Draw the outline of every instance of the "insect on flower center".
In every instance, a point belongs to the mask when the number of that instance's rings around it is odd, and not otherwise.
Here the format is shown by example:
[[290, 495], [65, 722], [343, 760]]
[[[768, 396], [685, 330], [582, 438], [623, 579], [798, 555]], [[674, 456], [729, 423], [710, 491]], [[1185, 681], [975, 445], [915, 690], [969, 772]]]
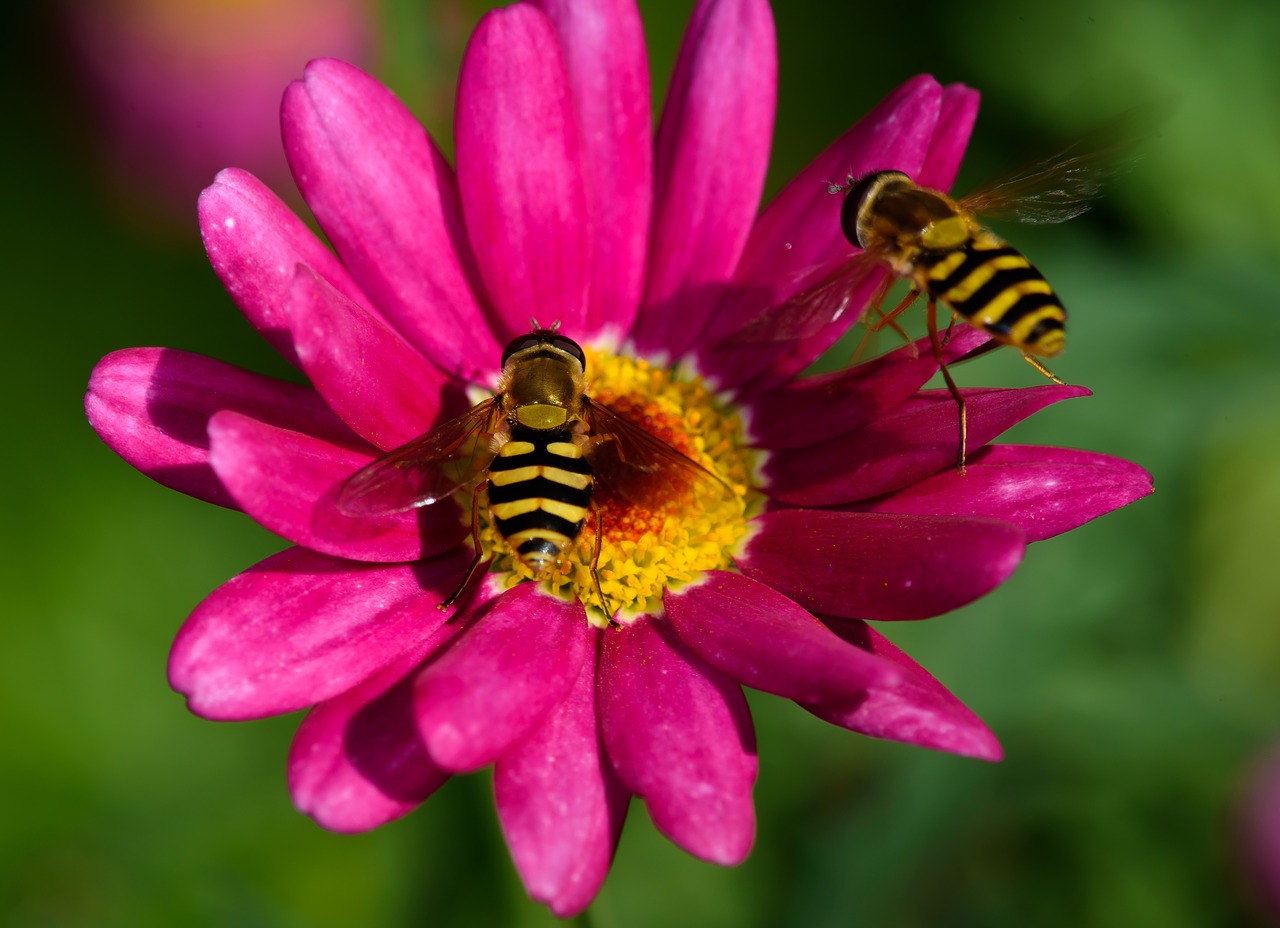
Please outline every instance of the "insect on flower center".
[[[631, 467], [624, 481], [605, 469], [593, 474], [593, 506], [578, 535], [550, 568], [537, 573], [515, 552], [494, 526], [488, 505], [480, 505], [479, 540], [493, 558], [490, 570], [501, 574], [507, 586], [535, 579], [554, 595], [582, 600], [594, 625], [606, 625], [610, 614], [620, 623], [661, 611], [663, 590], [693, 582], [705, 571], [730, 567], [736, 549], [747, 534], [747, 521], [759, 505], [747, 488], [754, 482], [755, 454], [747, 445], [742, 419], [733, 408], [713, 395], [700, 378], [634, 358], [584, 346], [587, 396], [662, 443], [661, 453], [637, 469], [635, 461], [621, 461], [617, 468]], [[601, 606], [592, 571], [594, 565], [606, 603]], [[610, 442], [609, 434], [592, 434], [589, 441]]]

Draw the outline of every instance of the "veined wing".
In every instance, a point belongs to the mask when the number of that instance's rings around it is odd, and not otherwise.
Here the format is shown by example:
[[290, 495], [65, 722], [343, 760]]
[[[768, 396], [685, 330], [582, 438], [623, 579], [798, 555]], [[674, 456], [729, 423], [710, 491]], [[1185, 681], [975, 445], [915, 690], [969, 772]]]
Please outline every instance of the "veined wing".
[[872, 251], [857, 251], [793, 297], [768, 310], [727, 338], [729, 344], [738, 343], [755, 344], [785, 340], [810, 338], [840, 319], [859, 314], [871, 300], [875, 289], [869, 285], [870, 278], [883, 266], [880, 256]]
[[991, 219], [1043, 224], [1067, 221], [1087, 211], [1109, 181], [1129, 169], [1138, 143], [1153, 136], [1171, 110], [1168, 104], [1160, 103], [1133, 108], [1101, 123], [1064, 148], [967, 195], [956, 202], [964, 210]]
[[501, 421], [501, 410], [495, 397], [482, 402], [463, 415], [391, 451], [358, 471], [343, 483], [337, 499], [337, 507], [348, 516], [368, 516], [402, 512], [435, 503], [447, 498], [462, 488], [474, 485], [490, 464], [496, 452], [491, 438]]
[[731, 487], [700, 464], [605, 405], [584, 398], [584, 418], [591, 434], [583, 442], [584, 452], [600, 485], [635, 504], [657, 509], [671, 500], [698, 501], [704, 506], [734, 493]]

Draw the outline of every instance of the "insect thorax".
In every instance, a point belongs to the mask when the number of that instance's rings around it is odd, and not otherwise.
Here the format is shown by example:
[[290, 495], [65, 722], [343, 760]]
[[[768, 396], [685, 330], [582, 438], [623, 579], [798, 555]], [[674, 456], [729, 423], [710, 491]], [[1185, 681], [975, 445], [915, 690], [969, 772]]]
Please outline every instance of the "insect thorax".
[[510, 365], [502, 391], [504, 410], [513, 421], [529, 428], [543, 430], [564, 428], [579, 416], [583, 390], [582, 374], [569, 360], [557, 354], [542, 354], [522, 359], [519, 364]]

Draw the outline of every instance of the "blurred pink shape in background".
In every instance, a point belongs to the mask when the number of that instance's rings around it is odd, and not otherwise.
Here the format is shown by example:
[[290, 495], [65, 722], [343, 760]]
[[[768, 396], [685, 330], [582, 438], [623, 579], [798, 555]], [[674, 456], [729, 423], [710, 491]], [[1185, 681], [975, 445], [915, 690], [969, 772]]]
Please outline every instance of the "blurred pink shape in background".
[[1238, 838], [1244, 873], [1248, 884], [1247, 891], [1268, 923], [1280, 925], [1280, 747], [1275, 747], [1260, 759], [1249, 773], [1238, 806]]
[[297, 201], [280, 143], [279, 114], [281, 91], [314, 57], [335, 56], [359, 65], [371, 58], [376, 24], [376, 7], [367, 0], [82, 0], [65, 6], [66, 28], [95, 133], [100, 137], [108, 187], [120, 206], [133, 216], [191, 221], [198, 194], [222, 167], [246, 168], [288, 198]]

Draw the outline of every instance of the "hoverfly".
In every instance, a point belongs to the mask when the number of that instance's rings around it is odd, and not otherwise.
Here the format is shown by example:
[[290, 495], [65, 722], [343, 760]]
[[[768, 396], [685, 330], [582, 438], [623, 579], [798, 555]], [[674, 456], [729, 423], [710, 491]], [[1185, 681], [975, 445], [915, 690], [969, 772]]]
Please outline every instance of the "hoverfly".
[[[965, 470], [967, 427], [965, 402], [944, 360], [937, 320], [938, 301], [952, 312], [951, 325], [960, 320], [991, 335], [989, 346], [1012, 345], [1045, 377], [1062, 384], [1037, 358], [1058, 356], [1065, 344], [1066, 310], [1046, 278], [1018, 251], [982, 225], [977, 216], [1037, 223], [1063, 222], [1086, 212], [1106, 178], [1117, 171], [1117, 155], [1140, 137], [1134, 130], [1136, 121], [1150, 122], [1153, 113], [1143, 109], [1129, 111], [1097, 128], [1066, 149], [961, 198], [918, 184], [900, 170], [878, 170], [828, 186], [831, 194], [844, 193], [840, 226], [847, 241], [858, 250], [798, 295], [745, 326], [737, 337], [752, 340], [772, 330], [777, 338], [811, 336], [843, 315], [866, 276], [883, 267], [890, 272], [868, 303], [876, 318], [868, 324], [868, 334], [887, 326], [907, 337], [894, 320], [924, 294], [927, 298], [927, 326], [932, 349], [959, 414], [958, 471]], [[881, 307], [896, 279], [907, 279], [911, 288], [905, 299], [887, 313]]]
[[497, 393], [460, 416], [391, 451], [350, 476], [339, 490], [338, 507], [348, 515], [365, 516], [402, 512], [439, 502], [464, 489], [473, 490], [471, 524], [475, 556], [458, 586], [440, 606], [444, 610], [460, 596], [484, 561], [479, 525], [480, 490], [486, 490], [488, 511], [496, 531], [516, 556], [538, 576], [554, 569], [565, 549], [578, 537], [590, 511], [595, 510], [596, 532], [591, 574], [602, 609], [613, 618], [599, 581], [598, 566], [603, 528], [601, 511], [592, 496], [595, 483], [637, 505], [688, 499], [690, 494], [731, 492], [726, 484], [691, 458], [585, 394], [585, 353], [575, 341], [534, 323], [533, 332], [512, 340], [503, 351]]

